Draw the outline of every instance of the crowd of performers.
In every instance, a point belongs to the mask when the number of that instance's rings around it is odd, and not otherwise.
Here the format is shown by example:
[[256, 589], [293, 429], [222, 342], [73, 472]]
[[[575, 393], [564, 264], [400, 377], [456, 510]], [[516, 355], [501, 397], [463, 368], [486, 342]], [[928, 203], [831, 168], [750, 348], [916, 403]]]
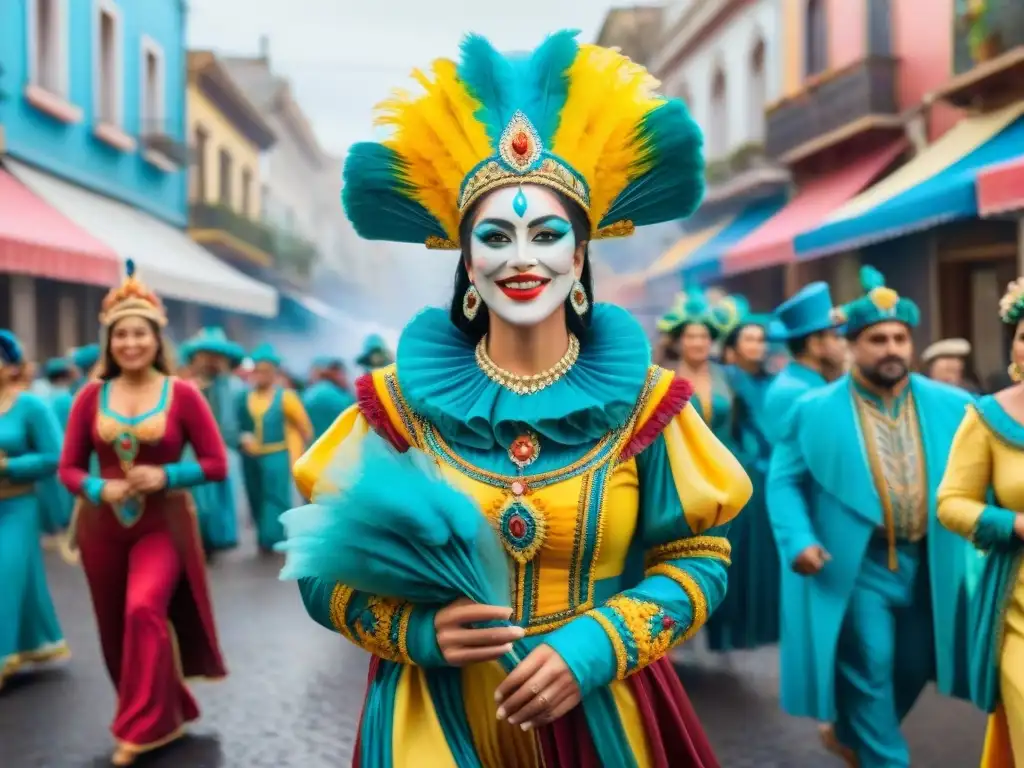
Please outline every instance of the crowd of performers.
[[[660, 96], [647, 72], [617, 51], [583, 44], [566, 31], [549, 36], [535, 52], [505, 57], [478, 35], [466, 38], [460, 61], [436, 61], [421, 96], [402, 91], [383, 106], [393, 139], [353, 146], [345, 169], [345, 209], [360, 235], [460, 251], [450, 308], [423, 310], [404, 330], [393, 362], [380, 344], [370, 344], [352, 398], [336, 361], [322, 361], [320, 380], [300, 395], [282, 383], [281, 357], [265, 345], [250, 353], [251, 370], [238, 374], [243, 352], [213, 328], [183, 345], [184, 369], [174, 375], [161, 301], [133, 274], [103, 302], [100, 346], [46, 366], [50, 402], [27, 391], [21, 349], [11, 333], [0, 333], [0, 653], [5, 673], [68, 654], [46, 586], [39, 536], [67, 530], [62, 549], [82, 560], [108, 668], [118, 692], [115, 765], [175, 738], [199, 712], [181, 676], [225, 676], [206, 580], [206, 557], [236, 544], [235, 500], [244, 489], [261, 549], [281, 548], [311, 618], [373, 654], [354, 761], [361, 768], [443, 765], [524, 768], [718, 766], [711, 746], [668, 657], [702, 628], [714, 652], [780, 645], [781, 706], [788, 713], [817, 720], [828, 747], [852, 767], [899, 768], [911, 765], [901, 723], [928, 682], [991, 713], [982, 765], [1024, 767], [1024, 514], [1024, 280], [1011, 284], [998, 310], [1012, 340], [1008, 387], [982, 397], [965, 377], [970, 349], [961, 340], [940, 341], [923, 355], [929, 376], [911, 372], [919, 309], [868, 266], [861, 271], [863, 296], [836, 308], [825, 283], [811, 283], [768, 315], [753, 314], [743, 297], [688, 291], [660, 321], [654, 360], [642, 327], [623, 309], [594, 302], [588, 242], [690, 214], [702, 197], [702, 136], [681, 102]], [[483, 513], [506, 556], [508, 601], [427, 601], [423, 568], [406, 596], [416, 543], [428, 542], [438, 574], [456, 560], [441, 556]], [[368, 559], [364, 574], [331, 557], [354, 552]], [[359, 551], [355, 527], [381, 538]], [[293, 508], [292, 476], [306, 505]]]
[[[160, 300], [132, 272], [103, 300], [99, 342], [44, 364], [42, 381], [34, 381], [17, 337], [0, 329], [0, 615], [0, 690], [9, 678], [70, 655], [46, 583], [42, 549], [54, 549], [84, 569], [93, 603], [104, 659], [118, 695], [112, 730], [116, 744], [112, 764], [131, 765], [139, 754], [172, 742], [200, 712], [184, 681], [188, 678], [220, 679], [226, 675], [207, 585], [206, 567], [217, 553], [237, 547], [239, 499], [246, 498], [260, 551], [268, 554], [283, 538], [279, 516], [297, 501], [291, 466], [308, 445], [354, 402], [341, 359], [324, 357], [314, 361], [309, 383], [299, 395], [283, 371], [280, 355], [264, 344], [247, 354], [219, 328], [205, 328], [174, 352], [165, 335], [166, 313]], [[390, 355], [381, 339], [373, 337], [358, 362], [365, 367], [387, 364]]]

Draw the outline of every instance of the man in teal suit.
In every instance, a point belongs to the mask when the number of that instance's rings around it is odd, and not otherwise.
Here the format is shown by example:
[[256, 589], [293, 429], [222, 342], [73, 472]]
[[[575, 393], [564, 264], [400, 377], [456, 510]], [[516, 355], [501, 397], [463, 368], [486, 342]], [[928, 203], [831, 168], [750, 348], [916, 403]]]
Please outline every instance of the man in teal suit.
[[319, 439], [342, 413], [356, 401], [349, 388], [346, 367], [341, 359], [328, 356], [320, 356], [314, 360], [310, 376], [310, 385], [302, 394], [302, 400], [313, 427], [314, 438]]
[[827, 283], [817, 282], [808, 285], [776, 309], [773, 322], [768, 327], [769, 340], [785, 342], [792, 358], [770, 385], [765, 395], [763, 422], [769, 437], [777, 441], [786, 430], [786, 417], [796, 400], [807, 391], [821, 386], [840, 375], [845, 349], [837, 330], [839, 325]]
[[936, 490], [944, 474], [949, 448], [970, 396], [962, 391], [908, 372], [912, 355], [911, 331], [920, 318], [916, 305], [887, 287], [878, 271], [866, 266], [860, 273], [865, 295], [845, 307], [846, 331], [853, 357], [852, 373], [799, 397], [790, 415], [788, 431], [773, 453], [768, 482], [769, 515], [784, 568], [784, 625], [781, 647], [782, 705], [789, 714], [835, 723], [833, 746], [858, 768], [905, 768], [911, 759], [899, 726], [928, 680], [935, 680], [941, 693], [967, 696], [966, 616], [963, 608], [968, 544], [942, 528], [936, 517]]

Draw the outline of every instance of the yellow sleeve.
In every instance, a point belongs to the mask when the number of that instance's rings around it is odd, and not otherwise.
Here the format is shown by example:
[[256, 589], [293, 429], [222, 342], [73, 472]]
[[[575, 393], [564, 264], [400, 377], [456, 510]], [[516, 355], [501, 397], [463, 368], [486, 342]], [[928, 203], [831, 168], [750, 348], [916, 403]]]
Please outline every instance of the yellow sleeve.
[[294, 390], [288, 389], [282, 395], [282, 405], [286, 420], [295, 428], [302, 437], [303, 441], [307, 444], [312, 440], [313, 436], [312, 424], [300, 398]]
[[[346, 450], [357, 451], [359, 442], [364, 438], [370, 428], [368, 423], [361, 414], [357, 405], [352, 405], [342, 413], [324, 433], [301, 457], [293, 467], [293, 475], [300, 493], [307, 499], [312, 499], [321, 477], [336, 455], [346, 446]], [[358, 458], [354, 453], [353, 461]]]
[[753, 492], [751, 480], [736, 457], [717, 439], [692, 404], [687, 404], [680, 414], [667, 425], [663, 433], [672, 479], [687, 522], [691, 531], [697, 534], [729, 522], [739, 513], [749, 500]]
[[988, 503], [989, 492], [992, 482], [993, 450], [993, 436], [974, 406], [969, 406], [953, 440], [945, 472], [937, 494], [938, 518], [946, 528], [972, 541], [981, 548], [988, 548], [996, 544], [1012, 540], [1016, 513]]

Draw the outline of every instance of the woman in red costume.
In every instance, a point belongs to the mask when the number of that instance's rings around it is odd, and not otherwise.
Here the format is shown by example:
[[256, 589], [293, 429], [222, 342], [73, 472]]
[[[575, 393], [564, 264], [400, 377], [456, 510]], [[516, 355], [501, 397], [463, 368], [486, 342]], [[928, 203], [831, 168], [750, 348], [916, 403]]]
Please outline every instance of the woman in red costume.
[[[227, 452], [207, 403], [195, 387], [172, 376], [163, 331], [167, 318], [161, 301], [136, 278], [130, 261], [126, 281], [105, 297], [100, 318], [103, 336], [98, 380], [89, 382], [76, 397], [69, 419], [59, 470], [61, 480], [78, 499], [69, 537], [80, 552], [97, 619], [105, 661], [117, 691], [117, 709], [111, 729], [117, 743], [112, 765], [132, 765], [139, 754], [164, 745], [182, 735], [185, 724], [198, 718], [198, 708], [182, 676], [218, 679], [227, 675], [217, 637], [194, 506], [188, 488], [226, 478]], [[91, 454], [99, 456], [100, 475], [89, 474]], [[186, 442], [194, 448], [195, 460], [181, 461]]]

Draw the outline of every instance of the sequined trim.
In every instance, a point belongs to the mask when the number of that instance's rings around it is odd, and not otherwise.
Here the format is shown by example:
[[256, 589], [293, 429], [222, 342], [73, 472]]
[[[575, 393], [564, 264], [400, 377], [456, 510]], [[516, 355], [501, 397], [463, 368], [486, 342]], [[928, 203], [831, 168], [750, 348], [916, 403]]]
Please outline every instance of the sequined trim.
[[686, 628], [670, 615], [657, 603], [637, 598], [628, 592], [610, 598], [599, 608], [586, 614], [596, 618], [611, 638], [616, 657], [616, 674], [618, 679], [622, 679], [665, 656], [671, 648], [683, 640]]
[[692, 617], [690, 625], [680, 639], [680, 643], [691, 639], [707, 621], [709, 614], [707, 598], [703, 590], [694, 577], [682, 568], [665, 563], [650, 568], [645, 571], [645, 577], [661, 575], [674, 580], [686, 594], [691, 604], [692, 610]]
[[649, 568], [670, 561], [682, 558], [711, 558], [720, 560], [727, 565], [731, 565], [731, 544], [726, 537], [701, 535], [689, 537], [658, 546], [650, 550], [645, 557], [645, 567]]

